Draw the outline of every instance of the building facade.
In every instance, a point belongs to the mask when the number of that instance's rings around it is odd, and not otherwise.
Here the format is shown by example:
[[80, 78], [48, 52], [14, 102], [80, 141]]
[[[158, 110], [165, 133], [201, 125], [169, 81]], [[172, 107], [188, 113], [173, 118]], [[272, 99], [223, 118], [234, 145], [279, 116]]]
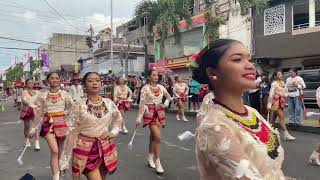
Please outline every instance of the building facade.
[[[48, 49], [49, 63], [49, 67], [50, 71], [61, 70], [62, 65], [63, 66], [68, 67], [69, 70], [71, 65], [72, 66], [74, 67], [72, 71], [74, 72], [78, 72], [79, 70], [78, 60], [83, 57], [84, 57], [88, 56], [89, 52], [89, 48], [86, 44], [86, 36], [82, 35], [66, 34], [57, 33], [53, 33], [53, 35], [50, 40]], [[69, 78], [71, 77], [66, 77]]]
[[[180, 76], [184, 79], [189, 79], [191, 76], [191, 72], [187, 65], [192, 59], [192, 55], [198, 52], [207, 45], [206, 29], [206, 25], [207, 21], [204, 15], [205, 5], [203, 0], [194, 0], [193, 6], [190, 10], [193, 14], [191, 28], [189, 27], [187, 30], [187, 25], [185, 21], [181, 21], [179, 27], [181, 34], [180, 44], [175, 44], [174, 37], [168, 37], [165, 43], [164, 58], [160, 60], [160, 54], [161, 50], [160, 45], [160, 41], [159, 37], [155, 37], [155, 54], [156, 66], [164, 66], [172, 70], [176, 74]], [[239, 4], [229, 0], [221, 0], [216, 5], [220, 12], [225, 18], [225, 24], [219, 27], [219, 34], [220, 38], [228, 38], [235, 39], [241, 42], [248, 48], [252, 51], [252, 27], [251, 12], [246, 15], [241, 15], [240, 6]]]
[[254, 13], [254, 56], [257, 60], [257, 62], [263, 66], [266, 71], [274, 71], [276, 68], [287, 72], [290, 68], [307, 69], [320, 69], [320, 50], [319, 46], [320, 38], [320, 0], [274, 0], [269, 3], [269, 7], [259, 14]]

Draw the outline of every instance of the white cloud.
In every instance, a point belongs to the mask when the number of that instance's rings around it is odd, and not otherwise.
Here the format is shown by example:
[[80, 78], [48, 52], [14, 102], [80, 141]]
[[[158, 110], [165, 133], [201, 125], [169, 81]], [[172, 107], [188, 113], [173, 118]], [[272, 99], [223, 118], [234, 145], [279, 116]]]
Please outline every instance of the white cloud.
[[11, 14], [14, 16], [24, 18], [26, 20], [31, 20], [36, 19], [37, 15], [35, 12], [26, 11], [25, 13], [16, 13], [16, 12]]

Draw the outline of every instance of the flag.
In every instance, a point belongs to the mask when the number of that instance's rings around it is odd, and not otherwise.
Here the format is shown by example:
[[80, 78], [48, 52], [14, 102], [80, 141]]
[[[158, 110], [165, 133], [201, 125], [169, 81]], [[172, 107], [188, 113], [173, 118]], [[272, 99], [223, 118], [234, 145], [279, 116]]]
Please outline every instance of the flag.
[[41, 59], [43, 63], [42, 64], [42, 70], [45, 72], [49, 72], [49, 57], [47, 52], [42, 52], [41, 55]]

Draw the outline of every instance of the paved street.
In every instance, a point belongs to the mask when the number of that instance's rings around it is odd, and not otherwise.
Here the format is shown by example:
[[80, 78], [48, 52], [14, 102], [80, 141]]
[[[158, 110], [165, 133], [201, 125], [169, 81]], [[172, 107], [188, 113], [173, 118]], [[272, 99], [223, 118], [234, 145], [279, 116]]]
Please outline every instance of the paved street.
[[[162, 162], [166, 172], [163, 177], [158, 176], [150, 169], [146, 165], [146, 158], [149, 132], [148, 129], [139, 129], [137, 138], [136, 136], [133, 150], [128, 150], [127, 145], [130, 139], [131, 135], [120, 135], [117, 141], [120, 158], [120, 165], [116, 173], [109, 177], [110, 180], [139, 180], [143, 179], [154, 180], [162, 179], [173, 180], [194, 180], [198, 179], [194, 149], [194, 145], [193, 141], [189, 142], [179, 142], [177, 139], [177, 134], [189, 130], [193, 131], [196, 126], [194, 117], [189, 117], [190, 121], [189, 123], [175, 121], [174, 114], [167, 114], [168, 122], [166, 127], [163, 131], [162, 156]], [[35, 152], [30, 149], [26, 152], [24, 159], [24, 166], [18, 167], [16, 159], [23, 146], [23, 135], [22, 131], [23, 125], [17, 123], [18, 119], [19, 113], [16, 109], [12, 108], [12, 103], [8, 103], [6, 108], [6, 113], [0, 113], [0, 180], [16, 180], [28, 171], [40, 180], [51, 180], [49, 162], [49, 153], [47, 145], [42, 138], [40, 152]], [[296, 132], [291, 133], [297, 137], [297, 142], [284, 142], [285, 153], [285, 162], [283, 168], [286, 176], [302, 180], [315, 180], [319, 179], [319, 173], [320, 167], [310, 166], [307, 162], [308, 157], [316, 143], [320, 141], [319, 135]], [[133, 110], [126, 115], [128, 124], [128, 128], [133, 130], [137, 111]], [[70, 179], [69, 175], [64, 179]]]

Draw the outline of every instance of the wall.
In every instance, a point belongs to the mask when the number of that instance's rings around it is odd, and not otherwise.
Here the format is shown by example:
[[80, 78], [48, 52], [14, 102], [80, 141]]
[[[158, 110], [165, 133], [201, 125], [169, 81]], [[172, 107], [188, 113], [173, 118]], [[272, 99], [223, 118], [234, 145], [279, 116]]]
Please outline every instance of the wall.
[[252, 48], [252, 41], [251, 20], [250, 22], [251, 17], [250, 14], [243, 16], [241, 14], [240, 7], [239, 3], [235, 4], [236, 3], [230, 3], [229, 19], [228, 20], [225, 24], [226, 25], [221, 25], [219, 29], [220, 38], [228, 38], [237, 40], [243, 43], [247, 48], [251, 50]]
[[[86, 44], [86, 36], [80, 35], [67, 34], [53, 33], [53, 37], [50, 39], [49, 52], [49, 65], [50, 71], [59, 70], [60, 70], [60, 65], [68, 65], [66, 64], [73, 65], [81, 56], [88, 55], [89, 50]], [[56, 52], [58, 51], [71, 51], [69, 52]]]
[[[264, 36], [264, 14], [259, 15], [255, 17], [254, 21], [255, 47], [255, 58], [289, 58], [320, 55], [320, 49], [318, 48], [320, 39], [320, 27], [309, 28], [302, 30], [303, 32], [297, 34], [297, 31], [292, 31], [292, 9], [293, 1], [287, 1], [279, 4], [285, 4], [285, 32], [272, 35]], [[308, 33], [305, 31], [309, 31], [312, 30], [312, 31]]]

